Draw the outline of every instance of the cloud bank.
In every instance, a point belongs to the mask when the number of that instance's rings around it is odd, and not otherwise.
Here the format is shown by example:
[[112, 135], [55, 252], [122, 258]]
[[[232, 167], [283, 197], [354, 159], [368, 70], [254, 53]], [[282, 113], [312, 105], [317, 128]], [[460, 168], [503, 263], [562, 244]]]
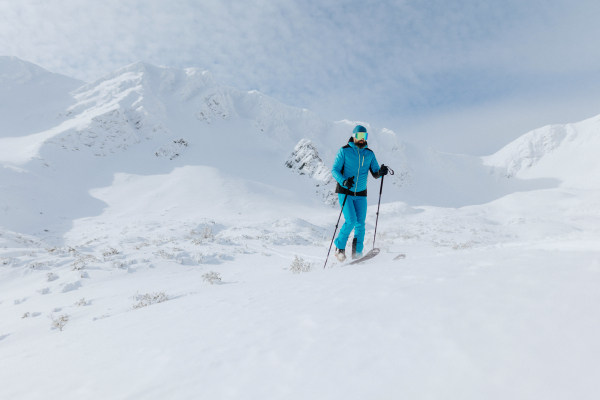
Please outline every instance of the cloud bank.
[[[381, 1], [375, 2], [324, 0], [289, 1], [285, 0], [209, 1], [107, 0], [100, 2], [72, 0], [24, 0], [0, 2], [0, 54], [17, 56], [54, 71], [89, 82], [112, 70], [140, 60], [154, 64], [181, 67], [197, 66], [210, 70], [219, 83], [245, 90], [260, 90], [288, 104], [311, 109], [329, 119], [347, 118], [379, 121], [397, 130], [409, 129], [414, 133], [449, 139], [437, 129], [425, 133], [422, 122], [453, 112], [465, 118], [454, 121], [469, 130], [469, 112], [485, 106], [491, 109], [512, 100], [525, 104], [532, 98], [539, 105], [546, 101], [553, 104], [563, 99], [578, 102], [600, 86], [600, 47], [594, 42], [600, 33], [596, 18], [600, 13], [600, 3], [586, 0], [576, 2], [543, 0], [488, 2], [456, 1]], [[468, 135], [475, 144], [470, 152], [483, 151], [490, 139], [472, 132]], [[562, 118], [575, 117], [572, 111], [564, 111]], [[487, 136], [503, 135], [491, 129]]]

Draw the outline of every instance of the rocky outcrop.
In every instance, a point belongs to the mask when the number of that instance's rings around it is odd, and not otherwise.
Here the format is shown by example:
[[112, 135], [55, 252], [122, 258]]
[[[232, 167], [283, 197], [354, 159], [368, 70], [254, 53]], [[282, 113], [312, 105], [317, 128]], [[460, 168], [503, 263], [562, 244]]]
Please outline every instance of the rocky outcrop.
[[298, 174], [314, 181], [315, 190], [317, 195], [327, 204], [333, 206], [337, 205], [337, 197], [335, 194], [335, 181], [330, 170], [323, 162], [319, 156], [317, 149], [311, 140], [303, 139], [295, 146], [294, 150], [285, 163], [286, 166]]

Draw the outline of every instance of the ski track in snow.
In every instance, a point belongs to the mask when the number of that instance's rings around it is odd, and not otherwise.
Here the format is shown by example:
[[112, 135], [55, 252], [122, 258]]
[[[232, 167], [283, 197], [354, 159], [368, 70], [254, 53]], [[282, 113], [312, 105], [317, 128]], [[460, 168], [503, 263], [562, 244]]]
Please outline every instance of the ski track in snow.
[[[0, 89], [14, 97], [14, 106], [0, 111], [0, 179], [0, 356], [0, 399], [428, 399], [597, 399], [600, 395], [600, 310], [600, 184], [597, 180], [599, 117], [576, 124], [544, 127], [529, 133], [487, 158], [469, 157], [413, 148], [387, 129], [371, 129], [371, 143], [380, 161], [395, 168], [396, 177], [386, 177], [376, 241], [382, 253], [361, 265], [343, 266], [333, 257], [323, 266], [339, 211], [328, 166], [356, 122], [326, 122], [309, 111], [288, 107], [258, 92], [243, 92], [217, 85], [208, 72], [192, 68], [186, 70], [135, 63], [86, 85], [13, 58], [0, 57]], [[378, 183], [370, 183], [365, 252], [372, 248]], [[46, 103], [32, 101], [43, 86]], [[30, 121], [28, 103], [42, 116]]]

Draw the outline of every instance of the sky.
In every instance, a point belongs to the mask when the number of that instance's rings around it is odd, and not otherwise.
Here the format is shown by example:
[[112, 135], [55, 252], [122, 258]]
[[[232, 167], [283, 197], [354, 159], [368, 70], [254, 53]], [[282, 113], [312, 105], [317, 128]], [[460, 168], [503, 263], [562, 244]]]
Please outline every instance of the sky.
[[405, 139], [444, 151], [480, 155], [490, 154], [528, 131], [547, 124], [574, 122], [600, 114], [600, 24], [596, 23], [600, 10], [599, 1], [533, 0], [472, 1], [450, 0], [430, 1], [246, 0], [242, 1], [136, 0], [84, 1], [80, 0], [0, 0], [0, 55], [15, 56], [53, 71], [90, 82], [106, 73], [136, 61], [176, 67], [198, 67], [210, 70], [219, 84], [245, 90], [258, 90], [294, 107], [308, 108], [328, 120], [349, 119], [391, 129]]

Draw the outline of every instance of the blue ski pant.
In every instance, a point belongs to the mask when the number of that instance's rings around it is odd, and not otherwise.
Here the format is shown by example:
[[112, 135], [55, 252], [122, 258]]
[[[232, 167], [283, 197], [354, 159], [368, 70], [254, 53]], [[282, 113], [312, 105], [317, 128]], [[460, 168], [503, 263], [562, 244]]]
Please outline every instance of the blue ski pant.
[[[354, 237], [357, 238], [357, 243], [356, 252], [362, 252], [364, 244], [365, 228], [365, 222], [367, 210], [367, 196], [354, 196], [348, 195], [343, 209], [343, 213], [345, 221], [335, 242], [336, 249], [345, 249], [348, 238], [354, 228]], [[338, 196], [340, 207], [344, 202], [345, 194], [338, 194]]]

